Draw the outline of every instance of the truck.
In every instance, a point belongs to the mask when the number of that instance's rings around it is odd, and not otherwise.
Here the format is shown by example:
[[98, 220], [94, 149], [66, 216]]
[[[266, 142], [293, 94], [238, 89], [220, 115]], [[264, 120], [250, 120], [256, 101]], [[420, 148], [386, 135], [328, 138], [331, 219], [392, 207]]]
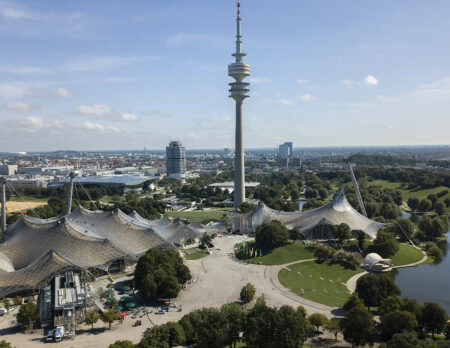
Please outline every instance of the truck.
[[55, 330], [54, 334], [55, 340], [55, 342], [61, 342], [64, 336], [64, 326], [58, 326]]

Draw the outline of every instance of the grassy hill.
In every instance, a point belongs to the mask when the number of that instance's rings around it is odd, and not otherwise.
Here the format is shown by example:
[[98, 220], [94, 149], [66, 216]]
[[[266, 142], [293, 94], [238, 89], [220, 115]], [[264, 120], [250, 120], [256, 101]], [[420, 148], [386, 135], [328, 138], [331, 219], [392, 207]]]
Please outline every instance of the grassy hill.
[[401, 191], [403, 196], [403, 200], [406, 202], [408, 198], [413, 197], [420, 199], [425, 199], [430, 194], [436, 194], [442, 191], [447, 190], [449, 191], [445, 196], [438, 198], [438, 202], [444, 202], [445, 199], [448, 198], [450, 199], [450, 189], [444, 186], [440, 186], [432, 188], [417, 188], [410, 190], [406, 189], [402, 187], [402, 183], [396, 182], [391, 182], [384, 180], [375, 180], [367, 183], [371, 186], [380, 186], [384, 188]]

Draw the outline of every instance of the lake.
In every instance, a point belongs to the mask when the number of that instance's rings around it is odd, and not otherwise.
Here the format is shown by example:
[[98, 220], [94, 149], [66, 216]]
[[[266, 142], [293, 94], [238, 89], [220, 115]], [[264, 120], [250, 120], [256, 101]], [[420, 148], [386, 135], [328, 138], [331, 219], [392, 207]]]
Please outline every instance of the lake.
[[[395, 277], [395, 282], [401, 291], [401, 297], [407, 297], [415, 299], [422, 304], [425, 302], [438, 302], [450, 314], [450, 257], [448, 252], [450, 242], [448, 240], [441, 243], [444, 251], [443, 261], [438, 264], [433, 264], [395, 270], [399, 273]], [[446, 236], [450, 238], [450, 229]]]

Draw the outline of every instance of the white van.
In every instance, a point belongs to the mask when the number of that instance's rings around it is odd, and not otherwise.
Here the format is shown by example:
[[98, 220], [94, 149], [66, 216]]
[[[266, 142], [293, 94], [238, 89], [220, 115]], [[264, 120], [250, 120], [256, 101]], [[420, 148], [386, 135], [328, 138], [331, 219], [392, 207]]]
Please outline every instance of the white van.
[[55, 342], [59, 342], [63, 339], [64, 335], [64, 327], [62, 326], [58, 326], [55, 330], [54, 337], [55, 335]]

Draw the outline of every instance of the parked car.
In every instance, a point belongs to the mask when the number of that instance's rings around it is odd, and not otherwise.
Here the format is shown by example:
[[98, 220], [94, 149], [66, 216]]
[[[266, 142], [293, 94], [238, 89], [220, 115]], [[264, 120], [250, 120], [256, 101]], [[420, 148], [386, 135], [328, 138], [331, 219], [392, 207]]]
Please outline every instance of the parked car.
[[58, 342], [62, 341], [62, 340], [64, 336], [64, 327], [62, 326], [58, 326], [55, 330], [54, 337], [55, 335], [55, 341]]
[[54, 337], [53, 334], [53, 330], [49, 330], [46, 337], [46, 342], [53, 342]]
[[156, 314], [163, 314], [167, 313], [163, 310], [158, 310], [158, 311], [154, 313]]

